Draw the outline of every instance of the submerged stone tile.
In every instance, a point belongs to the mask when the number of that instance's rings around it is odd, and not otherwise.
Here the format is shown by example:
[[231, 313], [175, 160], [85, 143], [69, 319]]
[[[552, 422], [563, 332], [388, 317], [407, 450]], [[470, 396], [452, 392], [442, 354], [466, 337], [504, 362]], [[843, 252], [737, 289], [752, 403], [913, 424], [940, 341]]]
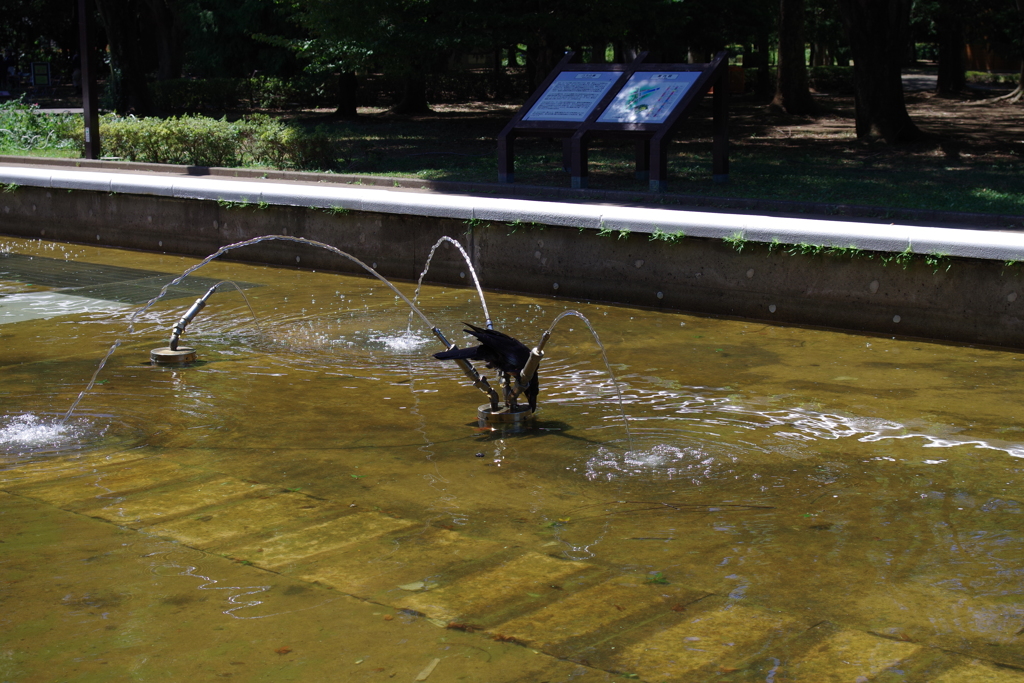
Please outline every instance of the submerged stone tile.
[[732, 606], [697, 615], [626, 647], [612, 660], [616, 669], [637, 674], [644, 679], [660, 681], [692, 681], [697, 671], [736, 668], [775, 641], [807, 628], [809, 624], [804, 618], [745, 606]]
[[494, 612], [510, 602], [531, 599], [530, 592], [538, 596], [550, 592], [550, 584], [591, 569], [590, 565], [556, 558], [532, 552], [528, 552], [489, 570], [468, 576], [440, 588], [413, 595], [405, 601], [406, 606], [426, 614], [431, 617], [446, 621]]
[[[41, 462], [34, 462], [9, 468], [0, 473], [0, 485], [9, 490], [28, 484], [49, 482], [80, 477], [86, 469], [92, 469], [78, 460], [49, 459]], [[138, 453], [132, 450], [126, 450], [107, 455], [104, 462], [122, 464], [129, 463], [133, 464], [144, 460]]]
[[32, 497], [59, 507], [78, 507], [101, 501], [108, 501], [131, 492], [163, 486], [172, 481], [207, 475], [199, 470], [184, 468], [176, 463], [161, 460], [143, 459], [124, 464], [92, 469], [87, 474], [55, 480], [36, 482], [16, 487], [20, 494]]
[[281, 493], [275, 495], [250, 499], [244, 499], [227, 506], [147, 527], [147, 531], [177, 540], [188, 545], [205, 549], [214, 549], [233, 539], [260, 534], [268, 534], [317, 522], [321, 522], [326, 515], [344, 513], [343, 505], [321, 501], [297, 493]]
[[406, 520], [392, 518], [378, 513], [367, 512], [353, 514], [258, 541], [237, 545], [226, 544], [219, 549], [223, 552], [237, 558], [248, 560], [259, 566], [270, 569], [279, 570], [308, 559], [312, 556], [349, 546], [408, 527], [414, 524]]
[[933, 679], [932, 683], [1019, 683], [1024, 682], [1024, 671], [999, 667], [977, 660], [975, 660], [964, 665], [955, 668]]
[[886, 669], [893, 667], [921, 650], [921, 645], [874, 636], [857, 630], [843, 630], [818, 643], [809, 649], [800, 660], [786, 667], [786, 677], [796, 683], [841, 683], [863, 679], [869, 680]]
[[1016, 666], [1024, 666], [1024, 652], [1016, 646], [1020, 639], [1018, 635], [1024, 615], [1024, 605], [1017, 600], [1000, 600], [975, 596], [964, 590], [953, 591], [915, 581], [909, 581], [863, 597], [855, 606], [860, 615], [859, 626], [867, 630], [900, 639], [911, 639], [931, 646]]
[[686, 605], [706, 595], [702, 592], [682, 587], [654, 585], [620, 577], [572, 594], [534, 613], [515, 618], [496, 627], [500, 633], [537, 647], [550, 648], [564, 641], [595, 634], [614, 624], [632, 619], [649, 612], [674, 612], [681, 614]]
[[120, 500], [104, 502], [96, 506], [84, 507], [83, 511], [93, 516], [105, 519], [123, 526], [139, 527], [152, 524], [163, 518], [170, 518], [196, 511], [206, 507], [222, 504], [241, 497], [263, 493], [273, 488], [227, 477], [217, 477], [200, 483], [194, 483], [169, 490], [132, 494]]
[[400, 587], [420, 582], [425, 587], [438, 584], [452, 571], [466, 569], [504, 549], [501, 543], [470, 538], [458, 533], [441, 529], [430, 529], [402, 537], [383, 536], [312, 557], [298, 565], [291, 574], [305, 580], [333, 587], [351, 594], [365, 597], [372, 595], [381, 602], [407, 608], [411, 592]]

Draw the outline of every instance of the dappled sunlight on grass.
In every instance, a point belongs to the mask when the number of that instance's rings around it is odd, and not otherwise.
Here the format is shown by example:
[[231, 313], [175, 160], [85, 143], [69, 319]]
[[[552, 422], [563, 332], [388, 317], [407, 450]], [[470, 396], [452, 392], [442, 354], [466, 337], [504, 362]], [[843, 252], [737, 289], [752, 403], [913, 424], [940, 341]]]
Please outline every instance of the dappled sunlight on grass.
[[[670, 148], [668, 183], [671, 192], [712, 200], [722, 198], [870, 206], [888, 208], [1007, 214], [1021, 213], [1024, 202], [1024, 168], [1011, 150], [1000, 147], [997, 141], [971, 142], [944, 135], [944, 139], [901, 148], [857, 140], [854, 133], [851, 101], [838, 98], [828, 101], [828, 113], [819, 118], [771, 116], [762, 105], [744, 101], [734, 103], [731, 122], [730, 183], [712, 183], [710, 111], [705, 107], [688, 120]], [[438, 116], [401, 119], [383, 114], [337, 125], [339, 134], [350, 147], [351, 157], [343, 172], [464, 182], [495, 182], [497, 173], [496, 137], [515, 108], [506, 105], [438, 111]], [[597, 140], [591, 146], [589, 157], [589, 188], [646, 193], [647, 183], [635, 178], [633, 142]], [[561, 139], [529, 137], [516, 141], [516, 177], [518, 184], [569, 188], [570, 178], [563, 168]], [[923, 127], [951, 120], [940, 108], [964, 105], [923, 99], [917, 114]]]
[[[855, 139], [852, 98], [818, 97], [826, 112], [818, 118], [785, 116], [770, 112], [764, 104], [742, 97], [732, 101], [730, 116], [730, 182], [723, 184], [711, 181], [712, 135], [710, 107], [706, 101], [686, 120], [669, 148], [668, 187], [670, 193], [700, 198], [703, 204], [715, 206], [715, 198], [830, 205], [794, 209], [830, 213], [838, 212], [835, 205], [881, 207], [881, 216], [892, 210], [907, 209], [1017, 215], [1024, 212], [1024, 128], [1019, 107], [975, 104], [917, 95], [907, 100], [912, 117], [932, 138], [916, 145], [898, 147]], [[287, 114], [289, 121], [335, 140], [341, 155], [330, 170], [341, 173], [442, 181], [493, 183], [497, 181], [497, 136], [517, 109], [514, 104], [478, 103], [435, 105], [433, 114], [411, 117], [394, 116], [381, 108], [361, 110], [357, 121], [338, 121], [325, 109]], [[635, 178], [633, 141], [595, 140], [589, 151], [589, 187], [595, 190], [647, 193], [648, 183]], [[527, 136], [516, 141], [516, 183], [557, 189], [570, 187], [570, 176], [563, 168], [562, 139]], [[72, 151], [49, 150], [38, 154], [67, 157]]]

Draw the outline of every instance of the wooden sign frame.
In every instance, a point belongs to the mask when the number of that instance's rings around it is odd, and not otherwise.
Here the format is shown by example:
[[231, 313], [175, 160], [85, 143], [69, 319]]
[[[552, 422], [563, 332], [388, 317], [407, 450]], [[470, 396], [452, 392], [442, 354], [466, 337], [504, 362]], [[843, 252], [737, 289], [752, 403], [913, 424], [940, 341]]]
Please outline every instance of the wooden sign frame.
[[[651, 191], [666, 191], [667, 145], [696, 105], [713, 87], [713, 175], [716, 182], [727, 182], [728, 175], [728, 55], [723, 50], [708, 64], [668, 64], [646, 63], [648, 53], [642, 53], [630, 64], [579, 64], [574, 62], [574, 53], [568, 53], [498, 136], [499, 183], [514, 183], [514, 142], [517, 137], [528, 136], [554, 137], [563, 138], [564, 167], [571, 172], [572, 188], [585, 188], [587, 184], [588, 147], [591, 141], [600, 138], [626, 138], [636, 140], [636, 171], [638, 179], [648, 180]], [[534, 109], [554, 84], [565, 80], [564, 74], [615, 72], [618, 77], [582, 120], [538, 120]], [[625, 89], [628, 83], [647, 84], [651, 78], [667, 79], [661, 82], [669, 83], [676, 75], [697, 74], [694, 78], [680, 78], [679, 82], [688, 84], [680, 93], [663, 99], [651, 122], [645, 122], [644, 107], [633, 108], [634, 120], [611, 120], [624, 110], [623, 98], [635, 97], [640, 86], [627, 93]]]
[[[514, 183], [514, 143], [517, 138], [526, 136], [562, 138], [566, 144], [564, 151], [568, 152], [568, 141], [594, 112], [601, 112], [619, 90], [632, 66], [645, 58], [647, 53], [643, 53], [631, 64], [578, 64], [575, 52], [568, 52], [500, 133], [498, 137], [499, 183]], [[587, 116], [578, 121], [557, 120], [524, 120], [560, 76], [567, 74], [609, 73], [618, 75], [605, 93], [590, 110]]]

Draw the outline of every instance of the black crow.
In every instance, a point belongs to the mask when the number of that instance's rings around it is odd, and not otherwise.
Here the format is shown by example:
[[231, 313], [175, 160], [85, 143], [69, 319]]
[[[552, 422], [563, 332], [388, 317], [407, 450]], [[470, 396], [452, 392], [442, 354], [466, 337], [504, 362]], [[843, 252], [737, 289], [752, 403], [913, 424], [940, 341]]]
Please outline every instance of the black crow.
[[[480, 342], [480, 346], [458, 349], [436, 353], [434, 357], [441, 360], [462, 359], [482, 361], [489, 368], [497, 369], [508, 382], [508, 375], [512, 375], [518, 380], [522, 380], [520, 373], [524, 368], [530, 356], [530, 349], [514, 338], [499, 331], [480, 328], [468, 323], [464, 323], [469, 329], [463, 330], [474, 337]], [[532, 411], [535, 411], [539, 387], [537, 372], [524, 391]]]

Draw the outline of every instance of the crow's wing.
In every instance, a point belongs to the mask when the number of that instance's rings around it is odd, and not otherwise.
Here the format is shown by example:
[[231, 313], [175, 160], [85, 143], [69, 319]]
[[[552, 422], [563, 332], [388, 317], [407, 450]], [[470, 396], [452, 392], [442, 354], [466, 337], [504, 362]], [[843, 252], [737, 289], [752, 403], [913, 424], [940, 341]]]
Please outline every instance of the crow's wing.
[[468, 328], [465, 332], [477, 338], [480, 342], [494, 357], [488, 359], [504, 372], [517, 373], [521, 371], [530, 357], [530, 350], [516, 339], [499, 331], [480, 328], [465, 322]]

